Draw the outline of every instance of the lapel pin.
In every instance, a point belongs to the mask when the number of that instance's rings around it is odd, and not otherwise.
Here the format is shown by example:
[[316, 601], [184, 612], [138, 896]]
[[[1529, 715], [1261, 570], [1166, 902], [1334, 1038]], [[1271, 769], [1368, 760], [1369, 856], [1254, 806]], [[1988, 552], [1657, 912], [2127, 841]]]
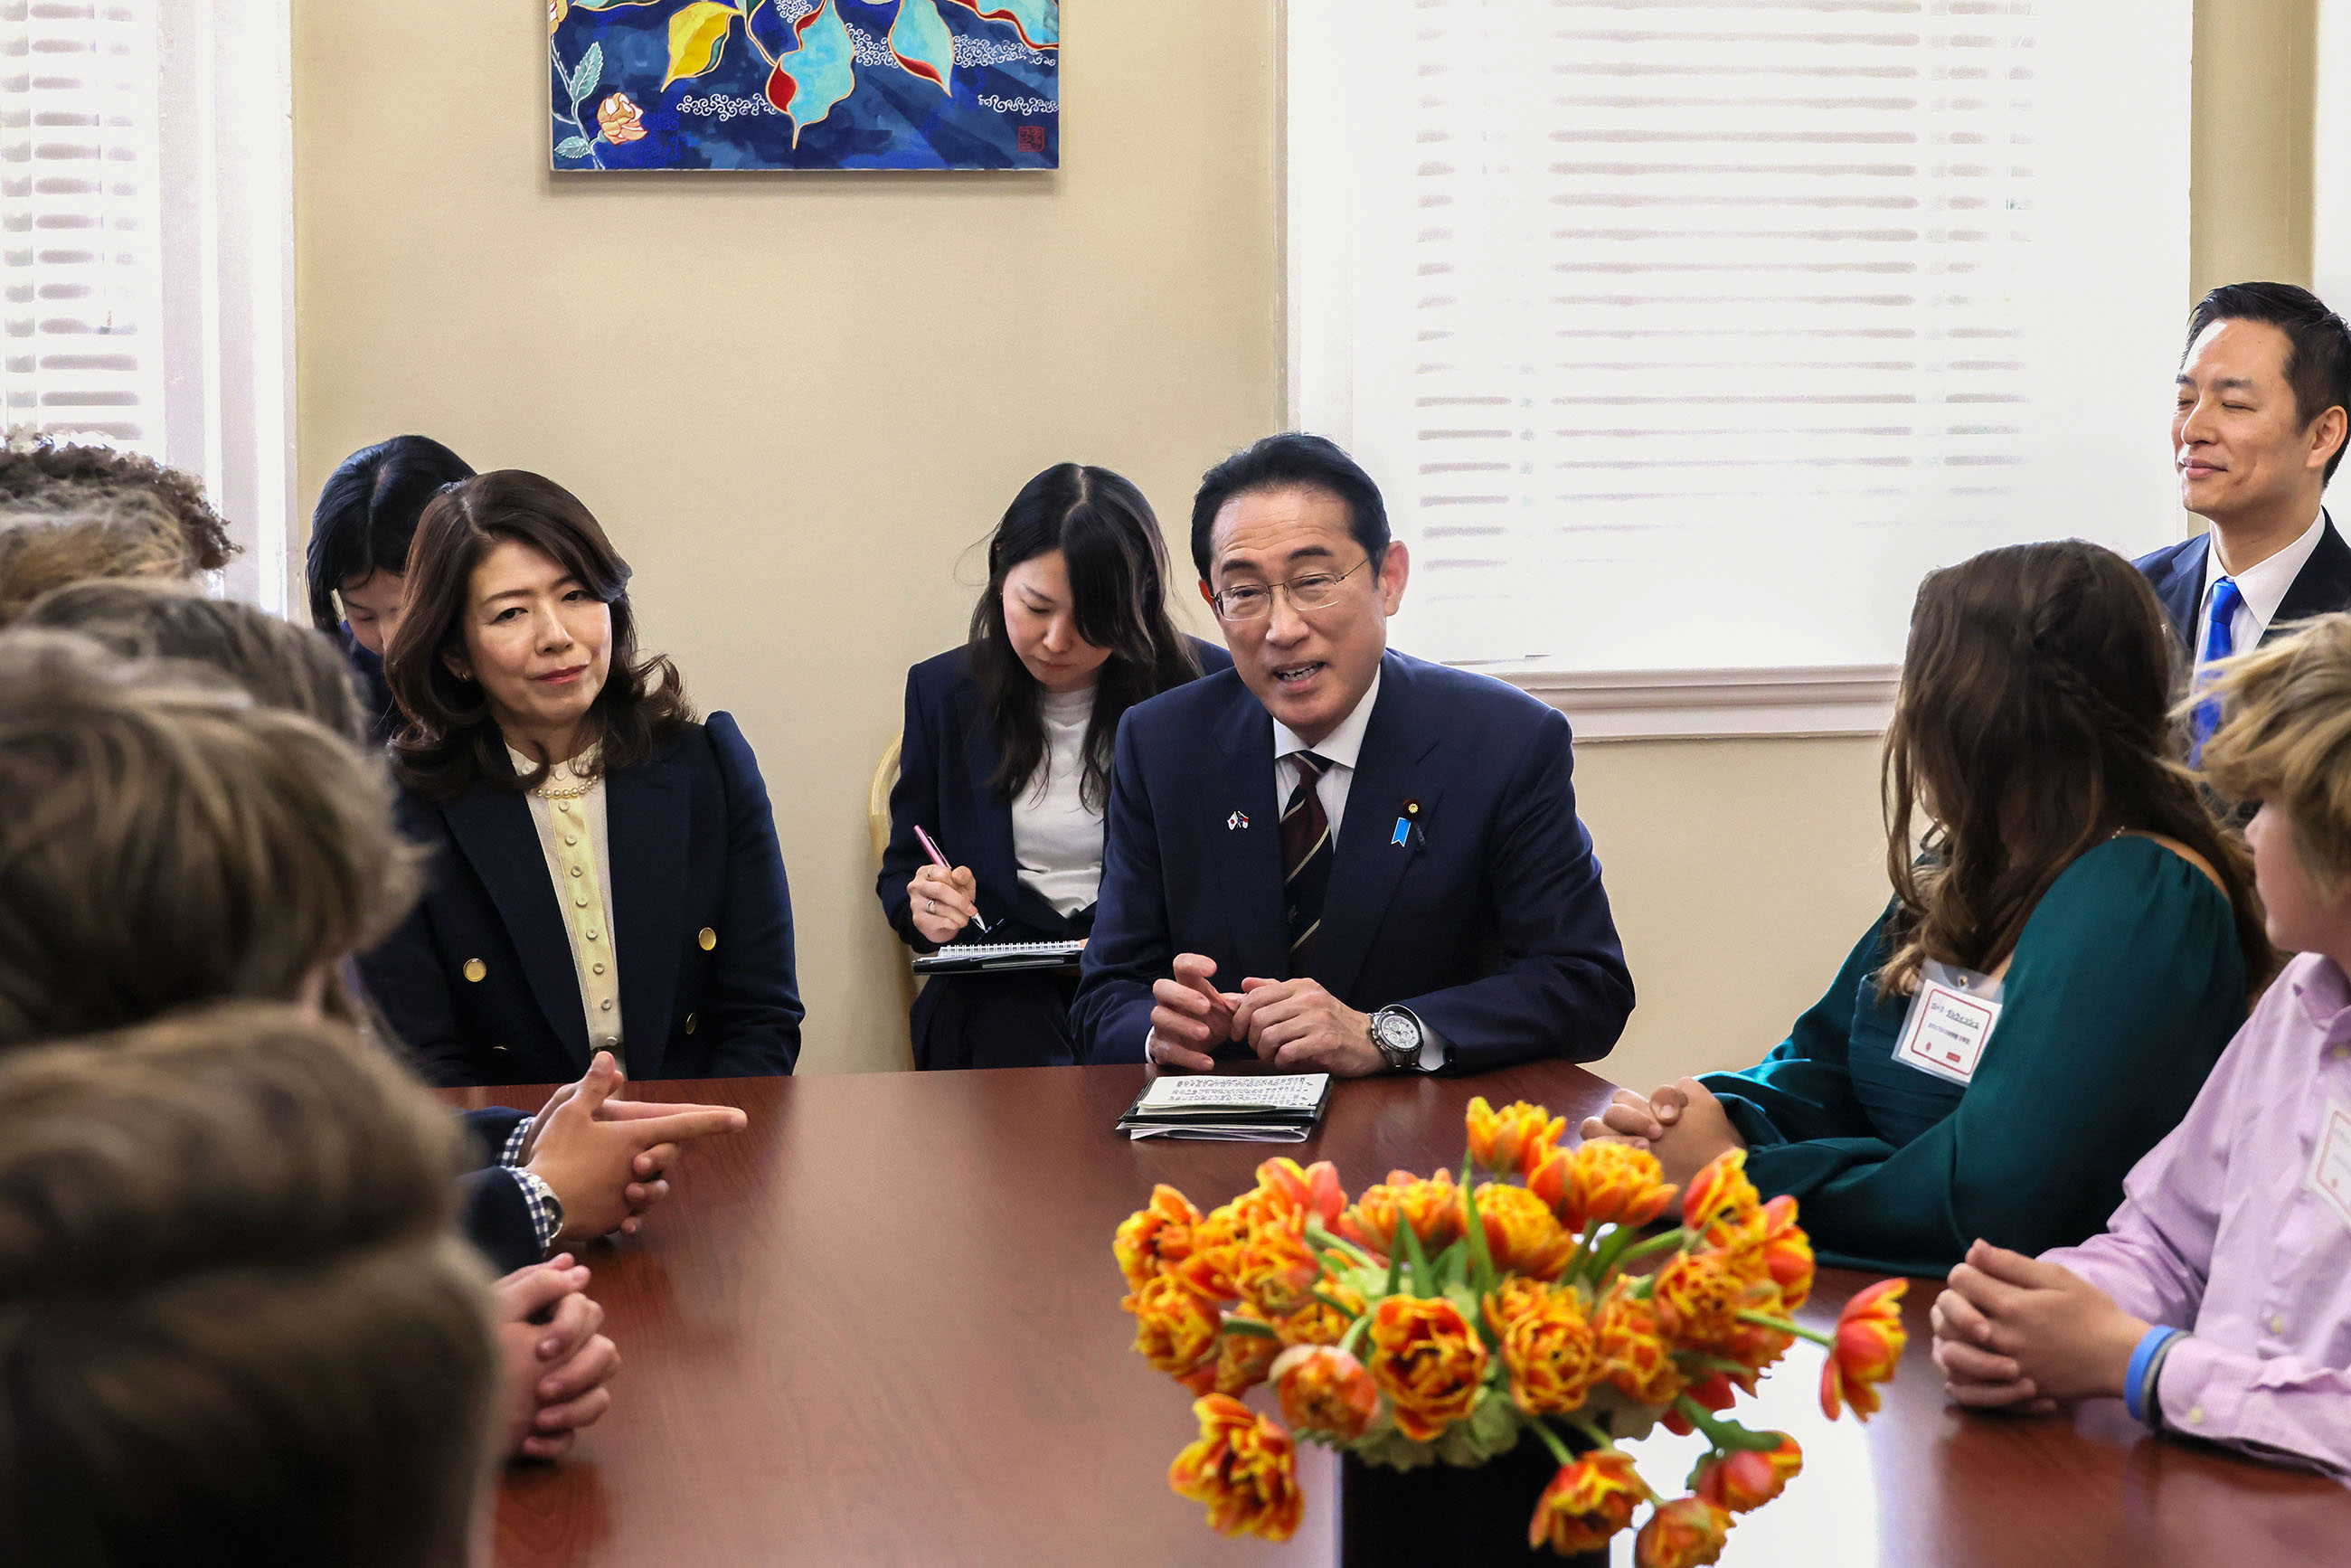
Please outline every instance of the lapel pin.
[[1402, 803], [1402, 812], [1406, 819], [1416, 821], [1422, 810], [1421, 802], [1416, 799], [1407, 798]]
[[1406, 818], [1399, 817], [1395, 822], [1391, 841], [1392, 845], [1408, 847], [1411, 827]]
[[1227, 824], [1228, 831], [1243, 830], [1249, 828], [1249, 821], [1246, 814], [1237, 810], [1228, 818]]

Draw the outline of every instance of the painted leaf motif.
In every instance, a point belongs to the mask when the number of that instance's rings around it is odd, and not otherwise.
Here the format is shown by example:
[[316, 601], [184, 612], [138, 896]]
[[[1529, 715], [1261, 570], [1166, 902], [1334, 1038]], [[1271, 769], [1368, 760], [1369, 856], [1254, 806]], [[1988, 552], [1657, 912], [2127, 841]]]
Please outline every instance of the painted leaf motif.
[[779, 57], [765, 90], [769, 103], [794, 118], [794, 146], [802, 129], [823, 120], [836, 104], [849, 97], [855, 88], [852, 42], [831, 0], [823, 0], [818, 11], [794, 24], [799, 47]]
[[935, 0], [903, 0], [889, 36], [890, 47], [900, 64], [911, 74], [931, 81], [951, 93], [954, 65], [954, 37], [937, 12]]
[[986, 20], [1011, 23], [1019, 33], [1023, 42], [1032, 49], [1057, 49], [1059, 0], [950, 0]]
[[593, 92], [601, 80], [603, 57], [601, 43], [592, 43], [582, 57], [570, 80], [569, 94], [575, 106]]
[[574, 159], [587, 157], [590, 151], [590, 143], [581, 137], [573, 136], [564, 140], [554, 148], [554, 155], [558, 158]]
[[664, 90], [674, 82], [704, 75], [719, 63], [737, 11], [715, 0], [695, 0], [671, 16], [668, 27], [669, 62], [662, 86]]

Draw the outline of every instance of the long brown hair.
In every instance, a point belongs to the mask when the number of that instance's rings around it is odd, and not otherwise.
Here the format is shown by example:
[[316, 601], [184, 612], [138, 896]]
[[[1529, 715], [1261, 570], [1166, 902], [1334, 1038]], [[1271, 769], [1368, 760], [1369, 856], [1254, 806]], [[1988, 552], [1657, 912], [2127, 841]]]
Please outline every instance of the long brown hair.
[[421, 517], [407, 561], [404, 608], [386, 653], [386, 680], [409, 724], [392, 743], [401, 780], [430, 800], [453, 800], [479, 783], [519, 792], [537, 786], [548, 772], [544, 763], [521, 778], [509, 774], [505, 743], [479, 683], [456, 675], [448, 660], [465, 655], [464, 623], [474, 570], [497, 544], [513, 539], [553, 560], [611, 610], [611, 637], [609, 674], [589, 713], [601, 747], [597, 768], [607, 774], [642, 763], [694, 721], [675, 665], [664, 654], [639, 655], [627, 588], [631, 573], [592, 514], [563, 486], [534, 473], [505, 469], [478, 476], [441, 491]]
[[[2231, 902], [2249, 985], [2259, 987], [2274, 969], [2244, 847], [2218, 823], [2177, 758], [2182, 739], [2169, 715], [2179, 671], [2173, 638], [2148, 582], [2118, 554], [2072, 539], [1998, 549], [1928, 575], [1917, 593], [1895, 716], [1885, 742], [1882, 779], [1895, 904], [1885, 936], [1891, 957], [1878, 976], [1881, 998], [1910, 990], [1926, 959], [1987, 970], [2010, 953], [2037, 903], [2072, 862], [2120, 831], [2168, 836], [2209, 862]], [[1928, 814], [1922, 857], [1913, 846], [1913, 810]]]
[[1128, 707], [1200, 674], [1197, 659], [1169, 617], [1165, 602], [1165, 553], [1155, 516], [1137, 486], [1113, 470], [1063, 463], [1032, 476], [1009, 505], [988, 545], [989, 580], [971, 616], [967, 659], [991, 720], [1002, 759], [989, 788], [1007, 804], [1020, 795], [1046, 760], [1047, 739], [1040, 708], [1042, 688], [1011, 647], [1002, 604], [1008, 573], [1028, 559], [1056, 551], [1063, 553], [1080, 637], [1112, 653], [1099, 674], [1083, 753], [1081, 800], [1098, 810], [1106, 800], [1113, 747], [1119, 721]]

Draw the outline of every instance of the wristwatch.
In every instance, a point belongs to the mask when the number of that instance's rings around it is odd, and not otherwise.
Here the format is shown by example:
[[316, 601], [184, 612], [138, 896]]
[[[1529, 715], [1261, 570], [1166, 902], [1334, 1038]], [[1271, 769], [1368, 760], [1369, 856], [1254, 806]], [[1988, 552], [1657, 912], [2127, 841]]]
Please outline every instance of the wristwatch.
[[1425, 1032], [1421, 1022], [1413, 1013], [1400, 1007], [1391, 1006], [1381, 1009], [1371, 1015], [1370, 1030], [1373, 1040], [1389, 1069], [1399, 1071], [1422, 1071], [1421, 1061]]

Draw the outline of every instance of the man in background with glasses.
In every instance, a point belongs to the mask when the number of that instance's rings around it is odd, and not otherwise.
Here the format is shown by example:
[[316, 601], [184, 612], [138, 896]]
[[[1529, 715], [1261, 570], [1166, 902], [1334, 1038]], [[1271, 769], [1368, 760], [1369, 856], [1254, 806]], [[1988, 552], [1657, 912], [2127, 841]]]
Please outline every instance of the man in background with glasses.
[[1410, 565], [1369, 475], [1329, 440], [1296, 434], [1268, 437], [1207, 474], [1193, 507], [1192, 552], [1236, 666], [1131, 708], [1118, 732], [1100, 904], [1071, 1015], [1081, 1060], [1207, 1069], [1220, 1048], [1298, 1071], [1479, 1071], [1535, 1057], [1601, 1058], [1620, 1036], [1634, 997], [1590, 840], [1574, 810], [1570, 728], [1559, 713], [1505, 684], [1388, 651], [1386, 623], [1403, 601]]

